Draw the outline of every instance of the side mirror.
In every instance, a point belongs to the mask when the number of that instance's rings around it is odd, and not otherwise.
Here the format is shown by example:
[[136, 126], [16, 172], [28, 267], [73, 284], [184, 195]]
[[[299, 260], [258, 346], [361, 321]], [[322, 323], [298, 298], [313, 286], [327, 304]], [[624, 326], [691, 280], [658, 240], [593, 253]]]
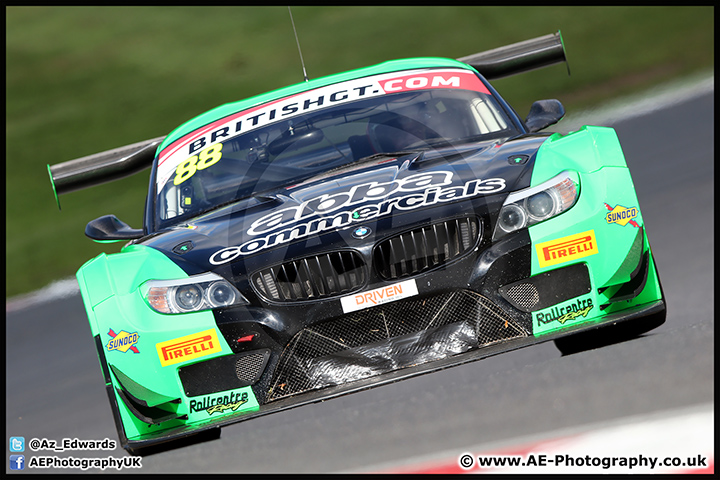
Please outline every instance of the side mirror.
[[105, 215], [89, 222], [86, 227], [85, 231], [85, 235], [95, 241], [102, 243], [136, 239], [144, 236], [143, 229], [134, 229], [129, 226], [120, 220], [114, 215]]
[[565, 116], [565, 111], [561, 102], [555, 99], [538, 100], [532, 104], [530, 111], [525, 121], [527, 127], [530, 132], [536, 132], [540, 130], [556, 123]]

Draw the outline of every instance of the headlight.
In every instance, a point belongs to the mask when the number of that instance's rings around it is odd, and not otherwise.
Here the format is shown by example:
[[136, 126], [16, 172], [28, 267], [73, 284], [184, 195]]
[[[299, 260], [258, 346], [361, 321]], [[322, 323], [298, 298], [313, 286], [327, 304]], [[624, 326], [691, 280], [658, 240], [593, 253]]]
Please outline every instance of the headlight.
[[510, 232], [521, 228], [526, 224], [528, 215], [522, 207], [513, 204], [502, 207], [498, 220], [498, 226], [505, 232]]
[[578, 186], [571, 177], [569, 172], [565, 171], [552, 179], [540, 185], [510, 194], [501, 208], [492, 240], [497, 240], [506, 234], [551, 218], [571, 208], [576, 202], [578, 195]]
[[142, 285], [141, 291], [147, 303], [156, 311], [167, 314], [185, 313], [249, 303], [232, 284], [215, 273], [207, 273], [177, 280], [151, 280]]

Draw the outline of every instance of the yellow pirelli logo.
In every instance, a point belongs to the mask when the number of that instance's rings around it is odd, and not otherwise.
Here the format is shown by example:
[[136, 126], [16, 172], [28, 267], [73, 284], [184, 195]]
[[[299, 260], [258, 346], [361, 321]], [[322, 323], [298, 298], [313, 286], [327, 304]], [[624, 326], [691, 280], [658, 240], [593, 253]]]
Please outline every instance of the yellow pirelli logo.
[[536, 244], [536, 250], [540, 267], [542, 268], [578, 259], [596, 254], [599, 252], [593, 229], [585, 232], [538, 244]]
[[215, 329], [210, 329], [205, 331], [193, 334], [156, 344], [157, 351], [162, 367], [206, 356], [215, 353], [221, 352], [222, 348], [218, 339]]

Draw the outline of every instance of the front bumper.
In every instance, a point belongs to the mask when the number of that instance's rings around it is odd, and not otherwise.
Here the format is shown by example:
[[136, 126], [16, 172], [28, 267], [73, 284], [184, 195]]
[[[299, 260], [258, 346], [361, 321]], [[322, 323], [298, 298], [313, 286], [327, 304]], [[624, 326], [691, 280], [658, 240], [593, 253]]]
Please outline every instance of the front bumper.
[[[610, 330], [650, 318], [653, 322], [645, 325], [641, 330], [646, 331], [662, 324], [666, 308], [664, 300], [659, 300], [648, 304], [632, 307], [622, 312], [611, 314], [599, 321], [576, 325], [560, 332], [540, 337], [528, 336], [516, 338], [509, 342], [498, 342], [478, 349], [466, 351], [461, 355], [454, 355], [422, 364], [409, 366], [383, 374], [321, 389], [308, 391], [298, 395], [286, 397], [260, 406], [255, 410], [233, 413], [219, 418], [212, 422], [202, 422], [194, 424], [184, 424], [173, 428], [144, 435], [141, 439], [126, 439], [123, 430], [119, 429], [121, 443], [131, 454], [156, 448], [161, 449], [164, 444], [174, 443], [193, 436], [206, 430], [219, 428], [239, 422], [353, 393], [421, 375], [472, 362], [503, 353], [552, 340], [556, 340], [586, 332], [593, 332], [601, 330]], [[109, 386], [108, 393], [115, 413], [118, 407]]]
[[[163, 371], [167, 375], [172, 375], [179, 387], [176, 398], [165, 397], [163, 404], [149, 405], [140, 397], [147, 394], [130, 385], [118, 367], [111, 365], [106, 373], [106, 384], [119, 424], [136, 428], [132, 437], [120, 427], [119, 432], [124, 445], [131, 451], [183, 438], [198, 432], [386, 383], [483, 358], [490, 355], [611, 325], [659, 315], [666, 309], [661, 296], [648, 301], [659, 285], [649, 249], [625, 285], [612, 290], [615, 297], [620, 292], [633, 292], [635, 299], [622, 295], [622, 308], [611, 311], [601, 301], [608, 290], [593, 283], [588, 265], [582, 261], [530, 276], [531, 241], [528, 233], [521, 231], [485, 249], [480, 249], [438, 269], [413, 276], [418, 295], [345, 314], [337, 304], [330, 307], [340, 314], [319, 322], [308, 323], [283, 343], [278, 342], [278, 333], [267, 328], [273, 319], [281, 327], [280, 315], [267, 309], [261, 322], [247, 321], [229, 310], [215, 315], [220, 338], [229, 347], [220, 354]], [[556, 328], [539, 329], [538, 314], [588, 298], [594, 307], [591, 314], [579, 314], [560, 322], [558, 314], [543, 320]], [[535, 304], [515, 293], [525, 284], [534, 286]], [[254, 335], [250, 342], [232, 341]], [[102, 356], [103, 344], [98, 339], [99, 352]]]

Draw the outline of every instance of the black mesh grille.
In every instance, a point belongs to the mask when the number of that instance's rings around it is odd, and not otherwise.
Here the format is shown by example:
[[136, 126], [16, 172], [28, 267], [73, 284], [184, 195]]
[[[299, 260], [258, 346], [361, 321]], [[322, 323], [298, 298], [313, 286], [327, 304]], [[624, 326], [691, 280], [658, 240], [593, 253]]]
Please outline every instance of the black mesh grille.
[[473, 292], [463, 290], [445, 293], [422, 299], [412, 299], [390, 303], [348, 314], [330, 321], [303, 329], [292, 338], [281, 357], [274, 375], [268, 401], [274, 400], [305, 391], [336, 385], [443, 358], [482, 346], [513, 338], [528, 335], [522, 328], [489, 300]]
[[258, 379], [267, 359], [266, 351], [257, 351], [238, 358], [235, 364], [235, 372], [238, 379], [252, 385]]
[[575, 297], [589, 293], [591, 289], [590, 279], [587, 264], [581, 263], [545, 272], [501, 287], [497, 291], [514, 307], [525, 312], [537, 311]]
[[513, 286], [507, 290], [506, 295], [508, 297], [516, 304], [522, 307], [524, 311], [531, 311], [539, 303], [540, 299], [537, 288], [531, 283], [521, 283]]
[[264, 269], [252, 275], [252, 285], [261, 296], [274, 301], [295, 301], [312, 300], [344, 294], [360, 288], [365, 283], [365, 272], [364, 263], [359, 254], [353, 251], [339, 251], [307, 257]]
[[191, 397], [253, 385], [259, 380], [270, 358], [271, 350], [266, 348], [233, 355], [228, 355], [182, 367], [177, 371], [187, 396]]
[[467, 217], [442, 222], [407, 232], [388, 239], [378, 244], [374, 250], [374, 263], [379, 274], [386, 279], [395, 279], [412, 275], [428, 270], [443, 263], [463, 255], [475, 245], [480, 233], [478, 221], [475, 217]]

